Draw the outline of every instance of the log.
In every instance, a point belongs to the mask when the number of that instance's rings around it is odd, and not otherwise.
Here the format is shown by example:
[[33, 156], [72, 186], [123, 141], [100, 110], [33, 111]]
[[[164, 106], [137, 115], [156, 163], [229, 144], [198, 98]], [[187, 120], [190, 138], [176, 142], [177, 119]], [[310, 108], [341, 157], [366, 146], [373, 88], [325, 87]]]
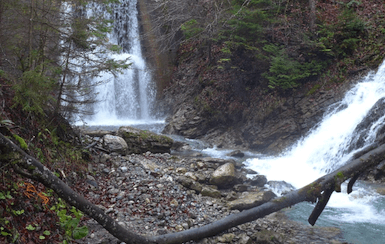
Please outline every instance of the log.
[[318, 202], [316, 207], [309, 219], [310, 224], [314, 225], [327, 203], [331, 195], [335, 190], [340, 188], [338, 184], [340, 184], [348, 179], [352, 178], [349, 190], [350, 192], [358, 174], [363, 172], [381, 163], [385, 157], [385, 145], [382, 145], [365, 153], [358, 158], [350, 160], [346, 165], [318, 179], [298, 190], [292, 191], [285, 195], [259, 206], [229, 216], [204, 226], [179, 232], [156, 236], [142, 236], [134, 233], [122, 227], [113, 219], [83, 197], [74, 191], [37, 160], [29, 155], [21, 149], [9, 139], [0, 133], [0, 146], [8, 148], [15, 158], [15, 153], [19, 155], [17, 163], [16, 164], [19, 172], [21, 168], [25, 171], [23, 175], [28, 176], [42, 183], [47, 187], [52, 189], [69, 204], [82, 211], [90, 217], [93, 218], [109, 232], [120, 240], [127, 243], [181, 243], [193, 240], [199, 240], [216, 235], [228, 229], [257, 219], [304, 201]]

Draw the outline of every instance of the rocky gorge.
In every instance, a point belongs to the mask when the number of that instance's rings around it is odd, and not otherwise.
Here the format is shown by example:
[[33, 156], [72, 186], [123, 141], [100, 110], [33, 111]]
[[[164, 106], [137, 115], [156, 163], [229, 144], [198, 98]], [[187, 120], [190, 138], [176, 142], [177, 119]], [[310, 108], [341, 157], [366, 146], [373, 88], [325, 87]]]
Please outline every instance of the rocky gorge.
[[[267, 182], [266, 177], [255, 172], [248, 170], [236, 158], [243, 155], [238, 151], [232, 153], [234, 160], [229, 160], [207, 157], [199, 154], [182, 156], [174, 154], [176, 148], [172, 148], [172, 144], [164, 145], [167, 151], [162, 153], [149, 151], [142, 153], [127, 153], [126, 140], [116, 135], [121, 131], [136, 131], [137, 141], [144, 141], [140, 134], [153, 134], [128, 127], [122, 127], [117, 131], [94, 131], [82, 132], [84, 143], [88, 144], [93, 154], [94, 160], [89, 165], [86, 180], [76, 184], [86, 190], [83, 194], [92, 202], [102, 208], [122, 225], [138, 233], [146, 235], [155, 235], [184, 230], [205, 225], [226, 216], [261, 204], [274, 198], [276, 194], [265, 188], [265, 184], [274, 184], [274, 182]], [[291, 221], [285, 215], [283, 210], [258, 220], [233, 228], [222, 234], [193, 243], [295, 243], [312, 241], [312, 243], [345, 243], [338, 228], [324, 227], [311, 227]], [[79, 243], [121, 243], [92, 219], [85, 222], [89, 227], [90, 231], [89, 235]], [[68, 181], [77, 181], [77, 175], [68, 176]], [[180, 143], [174, 143], [180, 149]]]

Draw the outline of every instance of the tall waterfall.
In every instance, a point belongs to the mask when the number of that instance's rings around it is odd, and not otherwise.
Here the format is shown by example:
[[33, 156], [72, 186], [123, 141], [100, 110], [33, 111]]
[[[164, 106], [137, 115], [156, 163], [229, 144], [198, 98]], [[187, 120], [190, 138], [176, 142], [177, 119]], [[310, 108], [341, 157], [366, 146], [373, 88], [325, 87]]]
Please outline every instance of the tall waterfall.
[[[120, 54], [110, 55], [117, 60], [122, 60], [128, 58], [131, 66], [121, 74], [114, 76], [112, 74], [102, 73], [100, 77], [94, 79], [93, 84], [100, 82], [104, 84], [96, 86], [95, 91], [97, 103], [93, 104], [88, 109], [95, 113], [91, 116], [85, 116], [81, 119], [89, 125], [123, 125], [139, 123], [153, 123], [152, 108], [155, 99], [156, 91], [155, 86], [142, 54], [141, 46], [139, 36], [138, 13], [136, 0], [120, 0], [120, 3], [113, 5], [114, 10], [112, 16], [106, 15], [106, 17], [114, 20], [113, 32], [108, 36], [110, 43], [120, 45], [123, 49]], [[98, 9], [97, 5], [93, 5], [88, 11], [106, 11], [103, 9]]]
[[[342, 101], [331, 106], [321, 122], [305, 137], [283, 155], [279, 157], [261, 157], [247, 160], [248, 166], [261, 174], [266, 175], [269, 181], [284, 181], [297, 188], [301, 187], [345, 164], [350, 157], [360, 149], [351, 150], [350, 146], [357, 136], [363, 137], [363, 147], [373, 143], [376, 134], [379, 127], [378, 124], [383, 124], [385, 113], [378, 117], [378, 121], [373, 121], [371, 127], [366, 130], [364, 135], [355, 135], [355, 128], [365, 117], [376, 102], [380, 99], [385, 97], [385, 63], [383, 63], [376, 73], [371, 73], [347, 93]], [[345, 228], [355, 243], [383, 243], [385, 236], [385, 197], [379, 195], [368, 186], [358, 183], [350, 195], [343, 193], [333, 193], [327, 208], [321, 216], [334, 226]], [[300, 206], [298, 211], [305, 215], [305, 221], [311, 212], [311, 206], [306, 213], [306, 204]], [[280, 193], [281, 189], [274, 188], [275, 192]]]

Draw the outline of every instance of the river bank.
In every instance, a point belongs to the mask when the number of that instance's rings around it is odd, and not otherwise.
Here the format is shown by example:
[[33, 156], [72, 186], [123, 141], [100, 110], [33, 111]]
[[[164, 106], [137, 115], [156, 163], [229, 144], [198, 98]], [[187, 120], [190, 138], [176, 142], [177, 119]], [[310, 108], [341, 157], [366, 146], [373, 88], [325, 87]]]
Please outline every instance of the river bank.
[[[194, 157], [160, 153], [154, 154], [149, 152], [141, 154], [120, 155], [116, 153], [108, 154], [95, 151], [85, 180], [75, 183], [77, 189], [82, 191], [86, 198], [103, 209], [128, 229], [144, 235], [158, 235], [203, 226], [233, 213], [241, 211], [243, 207], [235, 207], [231, 204], [246, 196], [269, 191], [263, 186], [265, 182], [255, 183], [259, 180], [248, 179], [245, 175], [252, 172], [246, 170], [241, 163], [231, 160], [216, 159], [195, 154]], [[327, 227], [312, 227], [289, 220], [286, 216], [285, 210], [270, 215], [264, 218], [232, 228], [217, 236], [192, 243], [309, 243], [348, 243], [343, 240], [340, 229]], [[217, 168], [229, 163], [234, 164], [237, 173], [236, 180], [231, 187], [222, 188], [210, 183], [210, 177]], [[89, 235], [77, 243], [121, 243], [93, 220], [89, 219], [85, 223], [90, 229]], [[74, 184], [77, 177], [73, 176]]]

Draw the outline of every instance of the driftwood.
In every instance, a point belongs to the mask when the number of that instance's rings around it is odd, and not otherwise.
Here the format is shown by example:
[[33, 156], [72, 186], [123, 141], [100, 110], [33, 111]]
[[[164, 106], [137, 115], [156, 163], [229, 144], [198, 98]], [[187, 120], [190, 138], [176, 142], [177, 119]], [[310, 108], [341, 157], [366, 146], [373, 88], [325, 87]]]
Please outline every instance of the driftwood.
[[358, 158], [350, 160], [347, 164], [339, 169], [320, 178], [298, 190], [292, 191], [283, 196], [261, 205], [226, 217], [217, 221], [199, 228], [195, 228], [175, 233], [156, 236], [142, 236], [134, 233], [122, 227], [102, 210], [91, 203], [82, 196], [75, 192], [48, 169], [37, 160], [26, 153], [0, 132], [0, 148], [3, 152], [5, 148], [11, 156], [13, 160], [18, 159], [15, 164], [18, 172], [42, 183], [53, 190], [70, 205], [74, 206], [96, 220], [100, 224], [109, 232], [120, 240], [127, 243], [181, 243], [193, 240], [197, 240], [216, 235], [228, 229], [244, 223], [252, 221], [304, 201], [317, 202], [316, 206], [309, 218], [309, 223], [314, 225], [327, 204], [331, 194], [335, 191], [340, 191], [340, 186], [342, 182], [351, 179], [348, 185], [348, 191], [351, 192], [353, 184], [357, 180], [358, 175], [379, 164], [385, 159], [385, 145], [381, 145], [376, 148], [366, 152]]

